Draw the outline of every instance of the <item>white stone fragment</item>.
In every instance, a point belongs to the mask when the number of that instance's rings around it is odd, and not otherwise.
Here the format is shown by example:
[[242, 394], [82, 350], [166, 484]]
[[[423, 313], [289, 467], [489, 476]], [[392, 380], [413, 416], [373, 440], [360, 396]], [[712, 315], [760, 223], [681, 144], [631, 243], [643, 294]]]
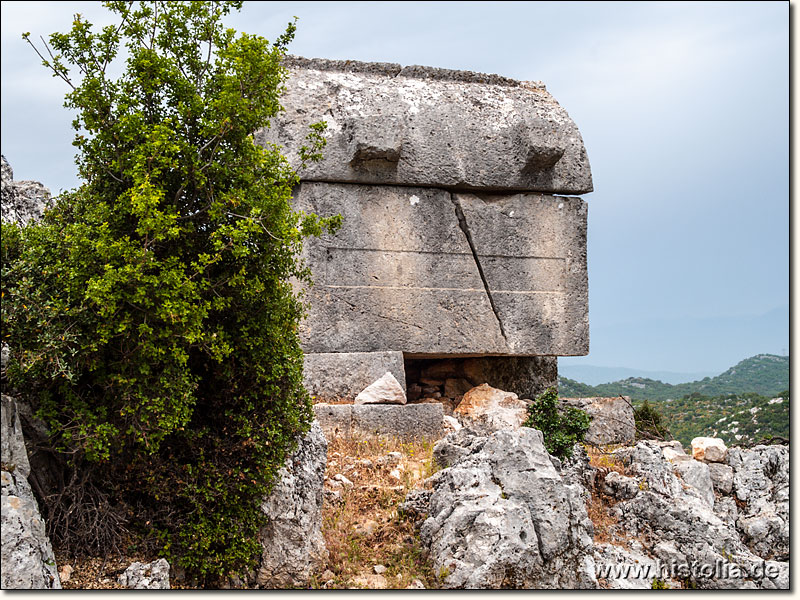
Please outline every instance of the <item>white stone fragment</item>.
[[402, 387], [392, 373], [387, 371], [382, 377], [370, 385], [357, 395], [353, 404], [406, 404], [406, 395]]
[[728, 451], [727, 447], [722, 439], [709, 437], [696, 437], [691, 441], [692, 451], [692, 456], [697, 460], [708, 462], [724, 462]]

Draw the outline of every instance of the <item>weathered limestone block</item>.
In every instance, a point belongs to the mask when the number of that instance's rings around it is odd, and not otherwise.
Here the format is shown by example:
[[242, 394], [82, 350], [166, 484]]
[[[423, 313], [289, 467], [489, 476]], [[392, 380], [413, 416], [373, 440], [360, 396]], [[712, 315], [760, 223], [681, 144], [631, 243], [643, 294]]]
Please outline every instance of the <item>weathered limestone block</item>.
[[381, 405], [354, 405], [352, 412], [352, 429], [354, 434], [387, 436], [405, 439], [415, 438], [438, 439], [442, 434], [444, 412], [441, 403], [431, 404]]
[[270, 517], [270, 521], [261, 531], [260, 538], [263, 549], [261, 565], [258, 571], [256, 581], [259, 586], [267, 588], [282, 588], [304, 586], [308, 584], [312, 572], [327, 556], [327, 551], [321, 531], [322, 515], [323, 487], [327, 457], [327, 441], [318, 423], [314, 422], [310, 430], [300, 441], [297, 448], [279, 472], [277, 482], [269, 497], [263, 501], [262, 510]]
[[2, 485], [0, 514], [2, 523], [2, 555], [0, 585], [5, 589], [60, 589], [61, 585], [51, 545], [46, 533], [45, 524], [39, 512], [38, 505], [27, 478], [30, 474], [30, 466], [23, 438], [16, 402], [3, 394], [0, 406], [0, 438], [2, 442], [0, 481]]
[[385, 351], [378, 352], [309, 353], [305, 355], [304, 368], [304, 385], [311, 395], [318, 400], [343, 399], [352, 399], [365, 388], [375, 381], [388, 371], [393, 375], [403, 389], [406, 390], [405, 373], [402, 352]]
[[625, 444], [632, 443], [635, 439], [635, 425], [634, 412], [629, 397], [616, 397], [604, 398], [596, 397], [594, 398], [561, 398], [562, 402], [570, 406], [586, 411], [592, 419], [589, 429], [586, 434], [585, 441], [591, 444], [602, 446], [612, 444]]
[[349, 404], [330, 404], [321, 403], [313, 405], [316, 420], [318, 421], [327, 439], [350, 437], [352, 433], [352, 411], [353, 405]]
[[[323, 60], [289, 57], [285, 62], [291, 72], [282, 101], [287, 110], [273, 120], [271, 127], [256, 133], [257, 143], [276, 143], [284, 148], [304, 181], [318, 181], [431, 186], [460, 189], [547, 191], [555, 193], [578, 194], [592, 191], [591, 173], [583, 142], [576, 125], [540, 82], [521, 82], [492, 75], [415, 66], [404, 68], [397, 64]], [[328, 123], [324, 160], [302, 168], [297, 153], [306, 140], [309, 124], [322, 120]]]
[[349, 405], [315, 404], [313, 408], [316, 416], [326, 436], [330, 439], [337, 437], [375, 435], [405, 439], [417, 438], [438, 439], [443, 435], [444, 415], [442, 404], [438, 403], [426, 404], [386, 405], [375, 404]]
[[457, 211], [480, 270], [503, 337], [506, 341], [510, 354], [567, 355], [588, 353], [588, 283], [586, 261], [587, 203], [578, 198], [567, 198], [533, 194], [520, 194], [503, 196], [466, 194], [453, 194]]
[[305, 352], [370, 352], [392, 350], [425, 355], [581, 355], [588, 352], [588, 318], [586, 260], [586, 205], [581, 199], [527, 194], [495, 196], [456, 195], [440, 189], [340, 184], [302, 183], [295, 196], [295, 208], [323, 215], [342, 214], [345, 220], [339, 233], [308, 242], [304, 251], [316, 283], [308, 290], [309, 316], [300, 329]]

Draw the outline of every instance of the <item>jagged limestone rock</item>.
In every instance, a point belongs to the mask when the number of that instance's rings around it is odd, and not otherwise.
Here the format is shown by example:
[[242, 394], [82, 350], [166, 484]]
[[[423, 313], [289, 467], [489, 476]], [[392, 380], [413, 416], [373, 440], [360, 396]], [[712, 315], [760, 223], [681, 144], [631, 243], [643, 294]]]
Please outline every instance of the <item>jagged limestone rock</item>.
[[570, 406], [586, 411], [592, 419], [590, 426], [584, 438], [586, 442], [594, 445], [603, 446], [611, 444], [628, 444], [634, 442], [636, 430], [633, 407], [628, 397], [619, 396], [606, 398], [595, 397], [589, 398], [560, 398], [561, 402]]
[[314, 275], [315, 284], [308, 290], [309, 316], [300, 328], [304, 350], [311, 353], [396, 351], [422, 355], [574, 355], [588, 352], [588, 320], [586, 258], [586, 205], [581, 199], [529, 194], [481, 198], [474, 195], [454, 194], [440, 189], [303, 182], [295, 194], [295, 208], [322, 215], [343, 214], [343, 227], [334, 235], [327, 234], [304, 245], [304, 255]]
[[603, 493], [613, 498], [620, 500], [625, 500], [635, 497], [640, 491], [639, 482], [634, 478], [623, 475], [615, 471], [610, 471], [602, 480], [601, 488]]
[[[627, 475], [611, 471], [600, 478], [576, 445], [576, 458], [556, 468], [544, 449], [514, 437], [529, 431], [540, 440], [540, 432], [523, 427], [516, 431], [499, 431], [487, 437], [465, 428], [442, 439], [434, 448], [434, 459], [444, 469], [428, 479], [424, 487], [410, 492], [401, 510], [419, 524], [422, 542], [429, 548], [435, 569], [442, 569], [444, 587], [571, 587], [593, 585], [591, 578], [575, 583], [591, 569], [603, 588], [624, 589], [649, 587], [656, 577], [669, 587], [695, 586], [701, 589], [788, 589], [788, 448], [781, 446], [729, 449], [728, 465], [701, 462], [678, 452], [678, 445], [646, 441], [616, 450], [613, 455]], [[576, 533], [594, 530], [583, 518], [570, 489], [585, 500], [591, 488], [613, 501], [600, 508], [608, 512], [614, 539], [626, 543], [625, 550], [604, 543], [584, 544]], [[571, 576], [554, 574], [547, 559], [538, 560], [536, 551], [524, 548], [529, 526], [534, 528], [539, 541], [538, 556], [553, 556], [553, 548], [566, 548], [556, 564]], [[732, 495], [713, 495], [713, 470], [733, 471]], [[570, 541], [565, 547], [563, 522], [569, 521]], [[664, 454], [664, 449], [674, 450], [672, 462]]]
[[133, 562], [118, 578], [119, 584], [130, 589], [136, 589], [157, 590], [170, 589], [170, 565], [166, 559], [162, 558], [149, 563]]
[[735, 527], [736, 521], [738, 517], [738, 508], [734, 499], [729, 496], [721, 496], [715, 500], [714, 511], [722, 520], [731, 526]]
[[[639, 480], [640, 491], [633, 498], [619, 502], [609, 510], [629, 537], [644, 540], [644, 548], [649, 555], [665, 564], [691, 569], [690, 581], [700, 589], [782, 589], [788, 586], [788, 562], [766, 560], [754, 553], [743, 541], [747, 537], [739, 533], [741, 517], [736, 525], [724, 513], [721, 506], [709, 506], [706, 490], [700, 490], [677, 477], [672, 469], [689, 461], [708, 467], [690, 457], [670, 463], [664, 456], [659, 444], [643, 440], [632, 448], [626, 448], [615, 453], [625, 464], [631, 475]], [[742, 476], [743, 487], [752, 492], [750, 485], [745, 485], [744, 480], [755, 482], [759, 477], [750, 478]], [[759, 460], [748, 456], [742, 462], [749, 461], [752, 467]], [[742, 471], [752, 475], [757, 470], [742, 466]], [[787, 485], [785, 507], [788, 511], [788, 489]], [[710, 488], [710, 474], [707, 483]]]
[[715, 490], [722, 494], [730, 494], [733, 486], [733, 468], [726, 464], [716, 463], [709, 463], [708, 466], [714, 489]]
[[520, 427], [527, 417], [527, 404], [518, 398], [516, 394], [493, 388], [485, 383], [468, 391], [454, 412], [457, 417], [474, 429], [488, 433], [502, 429], [516, 429]]
[[[658, 575], [657, 562], [643, 553], [632, 550], [628, 550], [616, 545], [604, 543], [594, 545], [594, 559], [597, 566], [597, 575], [607, 583], [609, 589], [651, 589], [653, 581]], [[624, 568], [630, 566], [634, 567], [630, 569]]]
[[[348, 183], [391, 184], [494, 191], [517, 190], [578, 194], [592, 191], [591, 173], [583, 142], [575, 124], [540, 82], [521, 82], [493, 75], [425, 67], [288, 57], [285, 63], [291, 72], [282, 101], [287, 110], [272, 121], [271, 127], [256, 133], [258, 143], [276, 143], [283, 147], [303, 180]], [[309, 124], [323, 119], [328, 123], [324, 160], [302, 168], [298, 153], [306, 138]]]
[[270, 521], [261, 532], [260, 537], [263, 548], [261, 564], [255, 582], [262, 588], [284, 588], [305, 586], [309, 583], [312, 571], [328, 556], [321, 530], [322, 516], [323, 486], [327, 459], [327, 442], [319, 424], [314, 421], [309, 432], [299, 441], [297, 448], [278, 473], [278, 479], [270, 495], [262, 505], [262, 510], [270, 517]]
[[14, 181], [12, 168], [4, 156], [1, 156], [2, 163], [0, 189], [2, 220], [6, 222], [13, 222], [24, 225], [30, 221], [41, 218], [44, 210], [51, 202], [51, 195], [49, 189], [39, 182], [26, 180]]
[[10, 348], [7, 343], [3, 342], [0, 348], [0, 369], [2, 372], [4, 378], [6, 370], [10, 357]]
[[754, 553], [765, 559], [788, 560], [789, 554], [789, 447], [777, 445], [768, 446], [758, 445], [751, 449], [731, 448], [728, 452], [727, 462], [733, 469], [732, 491], [743, 507], [738, 510], [736, 525], [744, 540]]
[[695, 488], [709, 507], [713, 508], [715, 503], [715, 498], [712, 479], [708, 465], [702, 462], [687, 457], [682, 460], [673, 461], [673, 470], [679, 475], [683, 482]]
[[451, 466], [459, 461], [462, 457], [479, 452], [482, 448], [486, 441], [486, 437], [480, 436], [475, 430], [468, 427], [464, 427], [456, 432], [449, 434], [434, 445], [433, 456], [435, 462], [439, 467], [444, 468]]
[[2, 524], [2, 557], [0, 582], [3, 589], [60, 589], [61, 585], [51, 545], [45, 531], [45, 524], [39, 512], [38, 505], [27, 478], [30, 474], [30, 467], [24, 441], [16, 402], [10, 397], [3, 395], [0, 416], [1, 459], [2, 469], [0, 476], [2, 484], [1, 506]]
[[2, 402], [0, 406], [0, 426], [2, 430], [2, 436], [0, 436], [0, 454], [4, 466], [22, 476], [27, 478], [30, 474], [31, 469], [23, 435], [18, 403], [10, 396], [2, 395]]
[[425, 499], [417, 493], [412, 499], [417, 512], [424, 512], [428, 515], [420, 530], [421, 539], [428, 550], [436, 573], [440, 573], [442, 586], [446, 588], [595, 588], [596, 584], [592, 554], [592, 525], [586, 513], [586, 491], [578, 484], [567, 484], [554, 467], [544, 447], [541, 432], [525, 427], [513, 431], [503, 430], [487, 436], [478, 436], [464, 429], [445, 438], [444, 443], [462, 446], [465, 451], [455, 462], [429, 479], [432, 490], [426, 509], [418, 505]]

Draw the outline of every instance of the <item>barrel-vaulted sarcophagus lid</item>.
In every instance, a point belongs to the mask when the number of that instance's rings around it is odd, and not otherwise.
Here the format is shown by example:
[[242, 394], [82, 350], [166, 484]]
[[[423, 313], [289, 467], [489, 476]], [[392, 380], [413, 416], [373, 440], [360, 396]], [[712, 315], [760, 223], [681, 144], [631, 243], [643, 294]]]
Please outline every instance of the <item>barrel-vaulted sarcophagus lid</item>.
[[[286, 110], [273, 121], [273, 126], [258, 133], [257, 142], [275, 142], [283, 147], [304, 181], [431, 186], [462, 190], [507, 191], [533, 191], [561, 194], [580, 194], [592, 191], [591, 172], [583, 141], [576, 125], [540, 82], [522, 82], [494, 75], [417, 66], [288, 57], [285, 63], [291, 73], [282, 102]], [[308, 124], [321, 120], [328, 122], [328, 142], [322, 161], [301, 169], [297, 151], [307, 142]]]

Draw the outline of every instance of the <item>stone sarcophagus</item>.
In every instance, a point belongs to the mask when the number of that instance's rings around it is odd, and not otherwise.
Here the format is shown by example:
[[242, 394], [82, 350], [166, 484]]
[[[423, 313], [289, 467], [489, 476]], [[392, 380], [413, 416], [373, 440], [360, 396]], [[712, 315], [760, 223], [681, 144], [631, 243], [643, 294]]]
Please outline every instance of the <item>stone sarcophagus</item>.
[[258, 143], [277, 143], [293, 161], [305, 142], [310, 122], [327, 121], [325, 159], [304, 168], [294, 163], [302, 180], [294, 196], [297, 209], [322, 215], [341, 214], [345, 220], [339, 233], [308, 242], [304, 252], [316, 282], [307, 292], [309, 315], [302, 328], [309, 388], [318, 395], [353, 395], [387, 370], [409, 384], [458, 377], [476, 384], [503, 380], [507, 389], [528, 396], [556, 383], [555, 356], [588, 354], [588, 313], [586, 247], [587, 205], [576, 195], [592, 191], [591, 171], [578, 128], [540, 82], [520, 82], [493, 75], [382, 63], [289, 58], [290, 77], [283, 100], [285, 112], [256, 136]]

